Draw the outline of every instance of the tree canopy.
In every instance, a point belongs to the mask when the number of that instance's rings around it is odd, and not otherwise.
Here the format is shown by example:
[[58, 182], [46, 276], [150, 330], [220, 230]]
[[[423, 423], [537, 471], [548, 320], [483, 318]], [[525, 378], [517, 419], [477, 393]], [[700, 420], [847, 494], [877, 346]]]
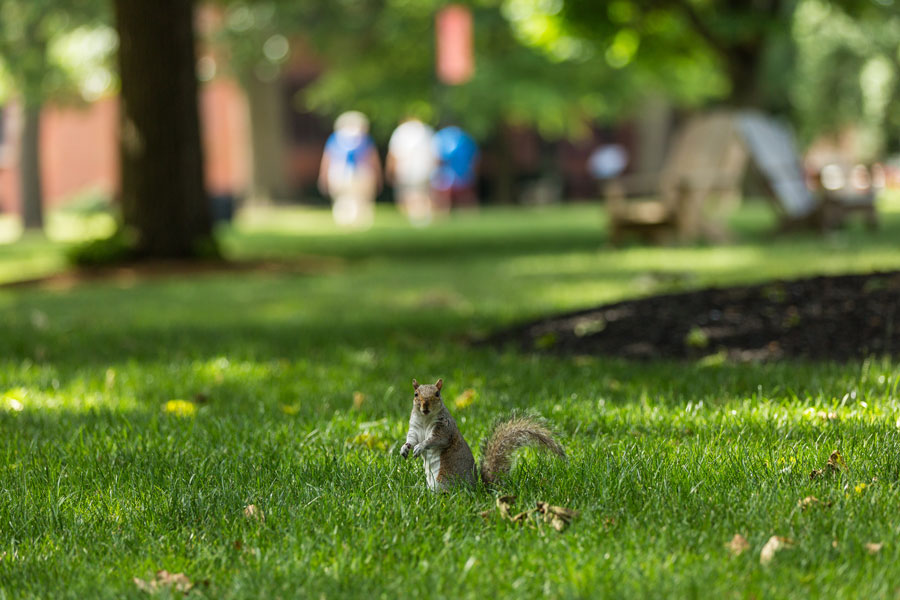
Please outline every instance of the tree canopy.
[[23, 106], [24, 123], [21, 134], [19, 170], [22, 189], [24, 224], [26, 228], [38, 229], [43, 226], [43, 197], [41, 179], [39, 140], [41, 106], [49, 100], [66, 101], [96, 98], [108, 86], [111, 79], [110, 72], [104, 65], [116, 41], [110, 29], [99, 26], [106, 13], [106, 3], [100, 0], [31, 0], [27, 2], [12, 0], [0, 0], [0, 102], [14, 96]]
[[396, 0], [336, 0], [327, 3], [253, 2], [241, 0], [227, 3], [226, 26], [233, 30], [232, 46], [240, 59], [263, 71], [275, 69], [282, 54], [267, 55], [265, 44], [281, 35], [306, 41], [323, 63], [322, 75], [294, 100], [301, 107], [332, 115], [352, 106], [370, 115], [376, 135], [386, 135], [403, 116], [416, 115], [433, 122], [448, 118], [460, 123], [478, 137], [487, 137], [502, 124], [528, 124], [549, 136], [572, 135], [582, 132], [587, 121], [616, 116], [628, 100], [627, 87], [640, 82], [618, 82], [614, 70], [591, 61], [563, 61], [529, 45], [517, 37], [507, 13], [507, 4], [499, 0], [484, 0], [468, 3], [474, 14], [476, 69], [472, 80], [459, 86], [442, 86], [435, 77], [435, 13], [445, 3], [438, 0], [403, 2]]
[[[561, 48], [578, 48], [578, 52], [602, 60], [625, 77], [640, 77], [662, 88], [677, 106], [699, 99], [741, 107], [754, 107], [790, 116], [808, 139], [819, 133], [833, 131], [851, 122], [864, 125], [876, 147], [886, 140], [889, 147], [896, 148], [900, 118], [886, 110], [900, 95], [900, 13], [892, 0], [767, 0], [710, 2], [701, 0], [655, 0], [640, 3], [629, 0], [615, 0], [602, 6], [590, 0], [507, 0], [507, 4], [520, 8], [514, 21], [519, 36], [550, 55], [559, 54]], [[707, 70], [705, 87], [698, 79], [684, 78], [691, 62]], [[684, 87], [695, 89], [685, 97]]]

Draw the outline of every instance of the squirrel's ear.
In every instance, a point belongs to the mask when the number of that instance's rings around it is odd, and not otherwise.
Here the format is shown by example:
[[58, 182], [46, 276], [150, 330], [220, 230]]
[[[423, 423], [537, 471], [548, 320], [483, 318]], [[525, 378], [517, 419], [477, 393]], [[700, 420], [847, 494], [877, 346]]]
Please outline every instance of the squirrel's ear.
[[413, 379], [412, 381], [413, 387], [414, 389], [418, 389], [419, 385], [419, 384], [416, 379]]
[[443, 382], [442, 379], [439, 379], [435, 384], [437, 389], [440, 390], [441, 390]]

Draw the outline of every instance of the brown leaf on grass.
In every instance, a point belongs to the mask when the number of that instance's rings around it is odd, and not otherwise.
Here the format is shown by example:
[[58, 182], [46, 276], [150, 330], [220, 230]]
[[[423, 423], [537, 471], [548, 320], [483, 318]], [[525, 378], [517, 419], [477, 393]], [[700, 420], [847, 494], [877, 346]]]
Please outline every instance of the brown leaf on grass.
[[544, 515], [545, 522], [549, 522], [553, 528], [559, 531], [563, 531], [574, 518], [578, 516], [578, 511], [569, 508], [557, 506], [544, 502], [537, 502], [536, 508], [539, 513]]
[[154, 594], [163, 588], [171, 588], [172, 591], [180, 592], [186, 594], [195, 586], [184, 573], [171, 573], [165, 570], [156, 571], [155, 577], [148, 580], [144, 580], [137, 577], [133, 577], [133, 581], [137, 588], [149, 594]]
[[883, 542], [873, 543], [875, 542], [870, 542], [865, 544], [865, 548], [870, 555], [876, 554], [880, 552], [883, 546]]
[[505, 519], [510, 519], [510, 510], [513, 506], [515, 502], [516, 497], [512, 495], [506, 495], [497, 497], [496, 502], [497, 507], [500, 512], [501, 516]]
[[[503, 519], [511, 521], [512, 523], [536, 528], [535, 520], [530, 517], [535, 513], [543, 515], [545, 521], [558, 531], [562, 531], [580, 513], [572, 509], [551, 505], [545, 502], [538, 502], [534, 508], [511, 515], [511, 511], [515, 502], [515, 496], [508, 495], [497, 497], [496, 502], [497, 507]], [[485, 511], [480, 514], [485, 520], [489, 520], [490, 511]]]
[[771, 536], [760, 552], [760, 564], [765, 565], [770, 564], [777, 552], [784, 548], [792, 546], [793, 542], [791, 539], [779, 536]]
[[243, 509], [243, 513], [246, 518], [257, 520], [261, 522], [265, 520], [265, 516], [262, 510], [257, 507], [253, 504], [249, 504]]
[[534, 512], [534, 508], [533, 510], [524, 511], [517, 514], [510, 519], [513, 523], [527, 526], [534, 527], [533, 523], [528, 517]]
[[844, 459], [836, 449], [831, 454], [825, 466], [821, 469], [814, 469], [810, 474], [810, 480], [814, 480], [826, 476], [832, 475], [836, 473], [840, 473], [842, 469], [848, 469], [847, 465]]
[[556, 506], [543, 502], [538, 502], [537, 507], [538, 511], [545, 515], [549, 514], [559, 516], [565, 520], [570, 521], [579, 514], [576, 510], [564, 507]]
[[353, 408], [356, 410], [360, 410], [362, 407], [366, 399], [366, 395], [358, 390], [353, 393]]
[[740, 534], [735, 534], [733, 538], [726, 544], [726, 546], [733, 556], [738, 556], [750, 548], [749, 542]]
[[836, 450], [832, 452], [826, 465], [826, 469], [829, 469], [835, 472], [840, 472], [841, 468], [848, 468], [846, 463], [844, 459], [839, 452]]
[[480, 511], [480, 515], [485, 521], [486, 522], [490, 522], [492, 511], [489, 509], [481, 512]]
[[798, 501], [798, 505], [802, 510], [806, 510], [808, 508], [813, 505], [820, 504], [819, 499], [813, 496], [808, 496]]
[[553, 515], [550, 522], [552, 527], [561, 533], [568, 525], [568, 521], [563, 520], [562, 518], [557, 515]]

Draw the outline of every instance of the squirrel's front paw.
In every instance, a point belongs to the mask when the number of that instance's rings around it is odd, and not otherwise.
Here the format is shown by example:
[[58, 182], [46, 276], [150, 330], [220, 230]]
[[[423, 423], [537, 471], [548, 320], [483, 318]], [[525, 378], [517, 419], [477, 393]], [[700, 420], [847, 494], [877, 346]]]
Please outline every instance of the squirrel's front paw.
[[417, 458], [423, 453], [425, 449], [422, 443], [416, 445], [413, 449], [413, 455], [416, 459]]
[[405, 459], [407, 457], [412, 446], [410, 443], [405, 443], [402, 447], [400, 453], [401, 457]]

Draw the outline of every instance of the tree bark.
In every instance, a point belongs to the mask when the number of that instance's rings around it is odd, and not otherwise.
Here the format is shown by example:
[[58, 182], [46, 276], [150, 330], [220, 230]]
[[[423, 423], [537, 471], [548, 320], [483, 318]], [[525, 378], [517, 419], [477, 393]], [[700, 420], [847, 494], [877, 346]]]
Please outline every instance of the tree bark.
[[125, 225], [137, 233], [137, 256], [144, 258], [192, 258], [214, 251], [210, 206], [203, 179], [203, 157], [199, 125], [193, 11], [193, 0], [114, 0], [116, 27], [119, 34], [119, 64], [121, 83], [120, 155], [121, 159], [121, 199]]
[[39, 138], [40, 134], [40, 118], [42, 106], [40, 104], [26, 103], [23, 110], [24, 121], [21, 137], [19, 168], [20, 173], [23, 225], [26, 230], [42, 230], [44, 225], [43, 208], [43, 192], [42, 188]]

